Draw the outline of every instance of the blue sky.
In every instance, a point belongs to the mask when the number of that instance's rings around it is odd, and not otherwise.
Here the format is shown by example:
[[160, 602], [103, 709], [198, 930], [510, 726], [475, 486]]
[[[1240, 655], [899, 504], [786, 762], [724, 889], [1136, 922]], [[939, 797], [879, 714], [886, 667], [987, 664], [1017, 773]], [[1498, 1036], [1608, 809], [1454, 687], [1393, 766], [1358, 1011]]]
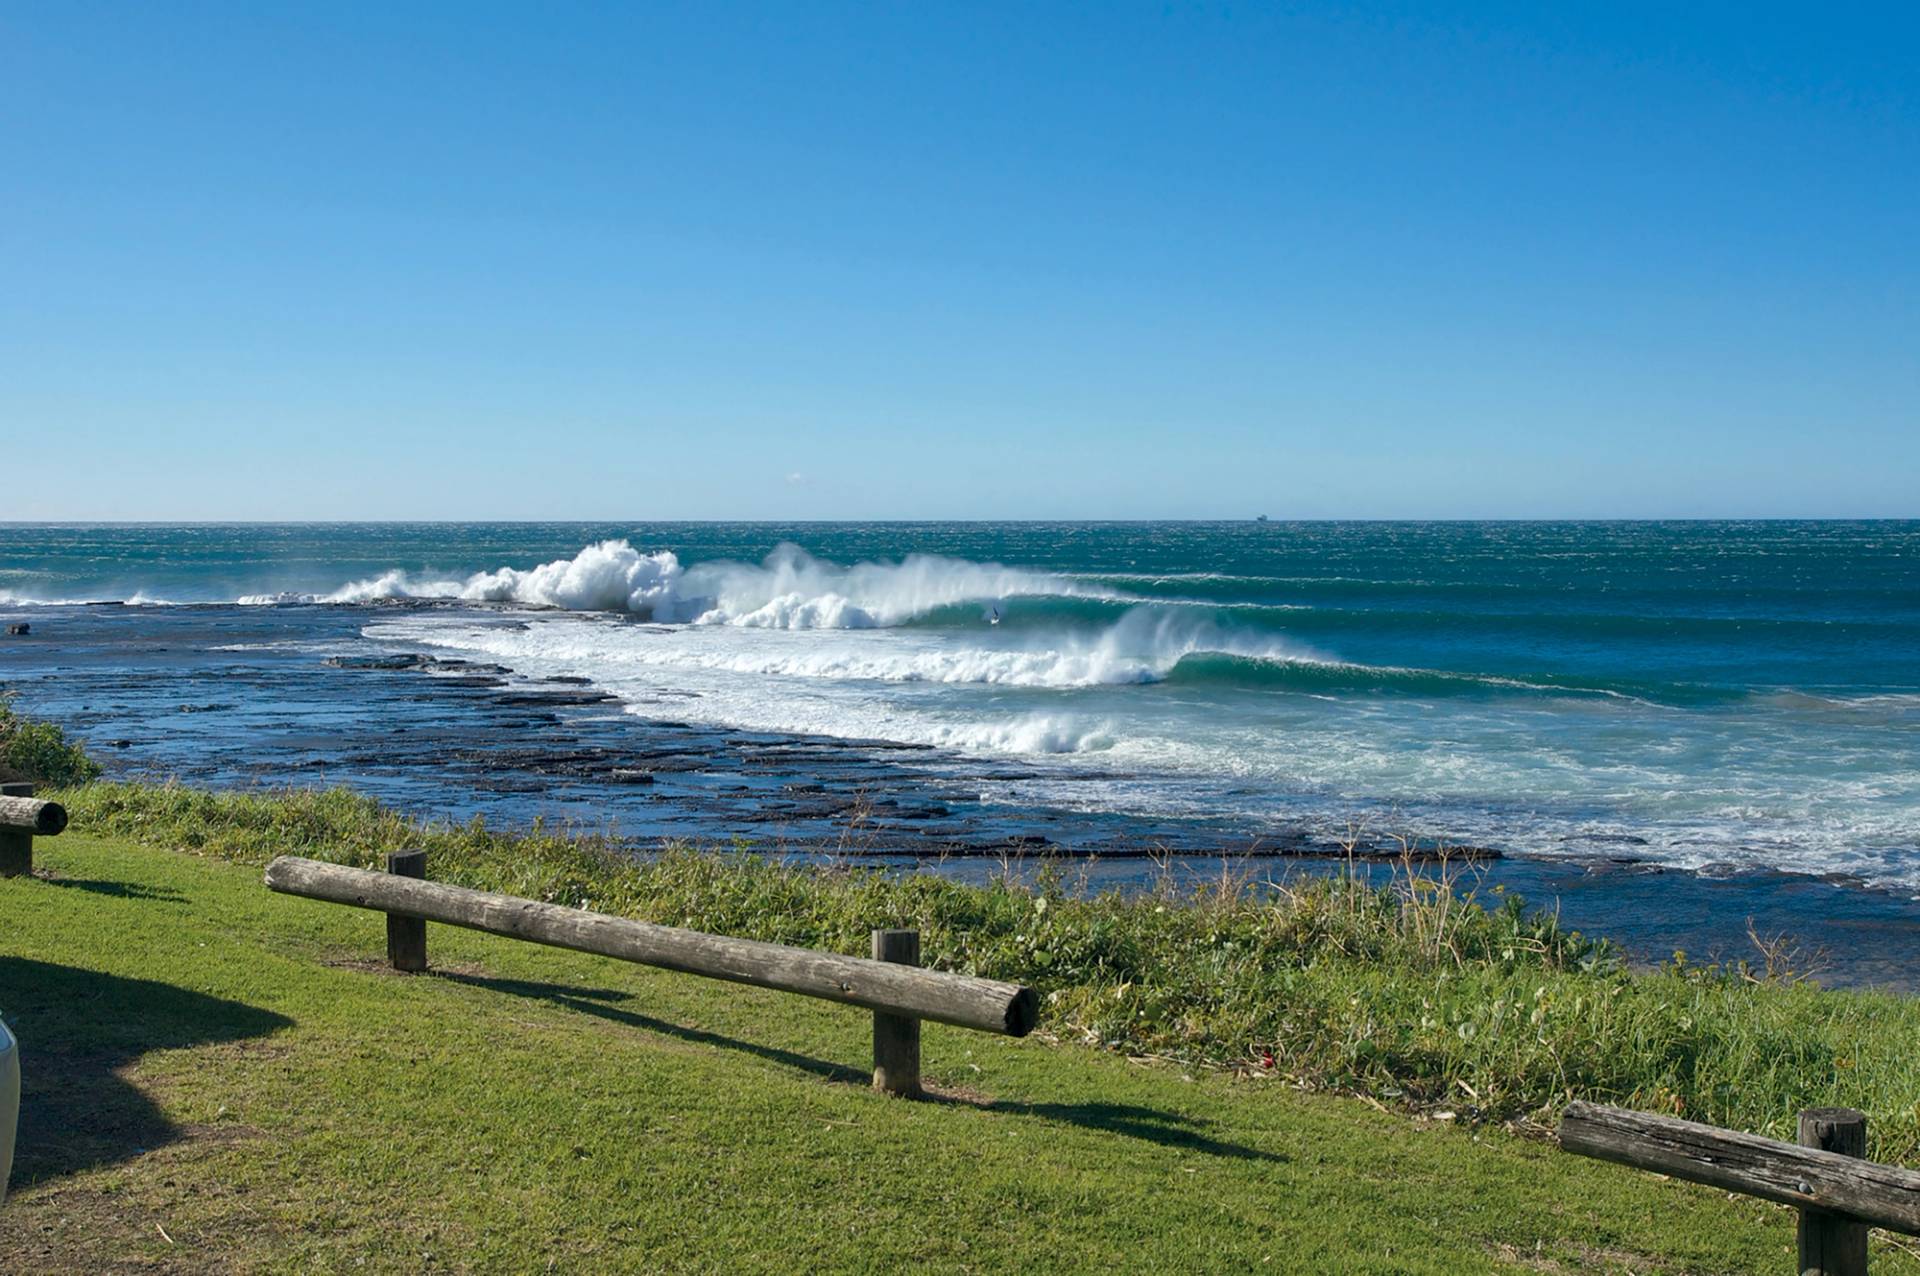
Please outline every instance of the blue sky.
[[360, 5], [0, 4], [0, 466], [5, 518], [677, 518], [1920, 515], [1920, 7], [1672, 5]]

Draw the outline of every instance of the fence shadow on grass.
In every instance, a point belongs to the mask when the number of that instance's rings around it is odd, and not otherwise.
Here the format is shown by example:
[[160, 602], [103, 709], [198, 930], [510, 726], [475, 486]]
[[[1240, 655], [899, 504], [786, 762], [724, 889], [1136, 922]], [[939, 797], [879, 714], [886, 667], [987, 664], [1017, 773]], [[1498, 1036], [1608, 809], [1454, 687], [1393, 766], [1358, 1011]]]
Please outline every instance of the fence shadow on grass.
[[108, 897], [170, 903], [186, 902], [186, 895], [169, 888], [148, 886], [136, 883], [94, 879], [79, 879], [48, 875], [40, 878], [42, 884], [53, 887], [79, 890]]
[[0, 956], [0, 1007], [19, 1042], [22, 1087], [19, 1128], [12, 1177], [15, 1187], [121, 1161], [177, 1140], [183, 1134], [146, 1095], [118, 1074], [146, 1052], [248, 1040], [291, 1025], [292, 1020], [262, 1009], [157, 982], [15, 957]]
[[557, 1004], [579, 1012], [682, 1041], [741, 1052], [837, 1082], [866, 1082], [870, 1074], [861, 1069], [814, 1058], [784, 1049], [760, 1045], [705, 1030], [687, 1027], [621, 1008], [610, 1003], [628, 1000], [632, 994], [620, 991], [476, 975], [441, 970], [432, 972], [440, 979]]
[[[682, 1041], [744, 1053], [836, 1082], [866, 1085], [872, 1077], [870, 1071], [664, 1021], [614, 1005], [632, 998], [625, 991], [485, 976], [438, 970], [435, 977], [469, 986], [550, 1002], [579, 1012]], [[1171, 1148], [1220, 1157], [1280, 1162], [1286, 1157], [1210, 1137], [1204, 1120], [1173, 1112], [1137, 1105], [1109, 1103], [1027, 1103], [999, 1100], [978, 1100], [934, 1088], [925, 1097], [928, 1101], [974, 1107], [983, 1111], [1029, 1117], [1129, 1137]]]
[[1201, 1119], [1139, 1105], [1094, 1102], [1073, 1104], [994, 1101], [977, 1105], [985, 1110], [1034, 1117], [1104, 1132], [1123, 1135], [1178, 1150], [1235, 1159], [1283, 1162], [1288, 1159], [1278, 1154], [1213, 1138], [1207, 1132], [1209, 1124]]

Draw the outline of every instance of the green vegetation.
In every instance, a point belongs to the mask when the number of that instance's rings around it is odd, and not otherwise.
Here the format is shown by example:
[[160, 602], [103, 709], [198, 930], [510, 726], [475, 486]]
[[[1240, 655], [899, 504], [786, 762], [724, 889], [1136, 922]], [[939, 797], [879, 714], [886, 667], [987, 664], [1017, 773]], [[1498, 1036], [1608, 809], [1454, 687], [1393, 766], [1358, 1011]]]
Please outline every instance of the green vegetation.
[[1911, 1162], [1920, 1150], [1920, 1002], [1900, 996], [1837, 992], [1721, 968], [1628, 972], [1609, 947], [1567, 932], [1509, 898], [1487, 909], [1417, 876], [1379, 890], [1351, 880], [1307, 880], [1267, 894], [1232, 879], [1196, 896], [1076, 897], [1056, 870], [977, 888], [929, 875], [790, 868], [745, 854], [673, 850], [640, 861], [601, 841], [544, 830], [513, 837], [482, 826], [420, 826], [345, 791], [216, 795], [184, 789], [95, 784], [66, 795], [77, 827], [252, 865], [288, 853], [372, 866], [385, 849], [426, 846], [435, 879], [695, 928], [848, 952], [863, 952], [872, 926], [918, 926], [931, 964], [1034, 985], [1043, 994], [1042, 1030], [1060, 1039], [1374, 1099], [1399, 1108], [1474, 1122], [1551, 1118], [1571, 1098], [1598, 1099], [1791, 1139], [1796, 1111], [1836, 1103], [1867, 1111], [1876, 1157]]
[[69, 741], [61, 728], [54, 724], [25, 718], [16, 713], [9, 698], [0, 693], [0, 781], [25, 780], [60, 786], [84, 784], [101, 774], [101, 767], [89, 757], [78, 742]]
[[[13, 1195], [0, 1210], [0, 1265], [11, 1271], [935, 1271], [1718, 1272], [1790, 1270], [1790, 1212], [1559, 1153], [1548, 1144], [1291, 1088], [1271, 1073], [1138, 1065], [1115, 1052], [927, 1027], [926, 1070], [947, 1101], [892, 1101], [867, 1088], [868, 1017], [845, 1008], [432, 926], [433, 975], [406, 978], [380, 968], [384, 928], [375, 914], [267, 893], [254, 867], [145, 848], [101, 825], [251, 861], [292, 849], [363, 861], [400, 826], [347, 795], [241, 799], [95, 785], [72, 794], [75, 828], [35, 848], [46, 877], [0, 881], [0, 1008], [21, 1039], [26, 1093]], [[1176, 957], [1179, 978], [1197, 978], [1209, 954], [1295, 924], [1245, 901], [1074, 905], [1049, 894], [801, 874], [686, 854], [611, 875], [597, 851], [549, 838], [518, 844], [469, 830], [434, 834], [435, 870], [672, 919], [857, 945], [852, 933], [880, 920], [933, 919], [932, 957], [1008, 972], [1055, 940], [1053, 1027], [1093, 1023], [1102, 982], [1074, 992], [1095, 962]], [[1379, 1020], [1447, 965], [1476, 986], [1532, 961], [1461, 935], [1462, 965], [1433, 955], [1380, 905], [1375, 921], [1318, 919], [1325, 944], [1375, 945], [1387, 963], [1371, 985], [1358, 952], [1308, 963], [1276, 936], [1260, 940], [1312, 987], [1339, 976]], [[1152, 997], [1199, 1008], [1192, 1028], [1163, 1008], [1124, 1031], [1203, 1047], [1205, 1023], [1228, 1024], [1248, 992], [1219, 991], [1215, 1008], [1168, 975]], [[1798, 994], [1745, 993], [1769, 1023], [1818, 1017]], [[1663, 977], [1649, 985], [1698, 1006], [1742, 994]], [[1257, 979], [1220, 957], [1224, 984], [1285, 988], [1278, 965]], [[1920, 1272], [1908, 1255], [1876, 1239], [1875, 1272]], [[1552, 973], [1549, 997], [1576, 979], [1611, 988], [1621, 975]], [[1365, 916], [1363, 904], [1333, 896], [1310, 907]], [[1507, 934], [1507, 921], [1467, 921], [1484, 939]], [[1295, 992], [1289, 1021], [1312, 1024]], [[1484, 1019], [1506, 1040], [1508, 1016]]]

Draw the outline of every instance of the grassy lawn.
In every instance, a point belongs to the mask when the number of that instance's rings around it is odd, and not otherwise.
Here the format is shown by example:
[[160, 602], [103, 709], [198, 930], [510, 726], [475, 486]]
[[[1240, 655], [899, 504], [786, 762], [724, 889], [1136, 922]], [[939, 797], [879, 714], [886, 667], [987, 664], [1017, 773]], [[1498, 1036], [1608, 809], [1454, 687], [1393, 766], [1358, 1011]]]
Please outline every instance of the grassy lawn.
[[[1492, 1129], [1477, 1132], [1253, 1081], [1132, 1063], [1109, 1052], [927, 1026], [927, 1072], [951, 1097], [923, 1104], [888, 1099], [867, 1089], [868, 1019], [857, 1011], [434, 926], [434, 975], [385, 974], [378, 915], [269, 894], [253, 868], [70, 833], [37, 848], [50, 879], [0, 881], [0, 1009], [22, 1039], [25, 1097], [12, 1197], [0, 1211], [0, 1253], [7, 1271], [220, 1270], [938, 1270], [1789, 1271], [1789, 1212], [1575, 1158]], [[1876, 1271], [1920, 1270], [1883, 1246]]]

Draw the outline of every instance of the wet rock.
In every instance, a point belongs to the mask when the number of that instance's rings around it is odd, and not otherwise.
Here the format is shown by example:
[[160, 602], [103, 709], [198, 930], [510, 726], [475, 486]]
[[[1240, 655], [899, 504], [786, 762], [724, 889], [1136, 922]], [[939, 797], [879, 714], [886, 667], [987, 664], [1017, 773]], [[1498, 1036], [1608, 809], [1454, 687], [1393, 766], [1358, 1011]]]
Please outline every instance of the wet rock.
[[359, 670], [402, 670], [428, 667], [435, 663], [432, 657], [416, 654], [397, 654], [377, 656], [330, 656], [321, 663], [330, 667]]
[[900, 807], [889, 804], [888, 814], [892, 818], [911, 821], [917, 821], [949, 818], [952, 814], [951, 810], [944, 806]]
[[522, 692], [512, 692], [491, 697], [492, 703], [505, 707], [540, 707], [600, 704], [617, 699], [610, 693], [595, 690], [547, 691], [530, 690]]
[[425, 657], [427, 665], [433, 668], [443, 670], [453, 670], [468, 673], [503, 676], [513, 672], [506, 666], [495, 663], [474, 662], [460, 658], [447, 658]]
[[759, 808], [740, 813], [739, 818], [756, 823], [770, 823], [797, 820], [832, 820], [846, 815], [858, 805], [856, 799], [828, 796], [809, 799], [769, 803]]
[[713, 759], [703, 756], [670, 756], [666, 757], [652, 757], [647, 760], [649, 769], [657, 773], [685, 773], [713, 771], [718, 769]]

